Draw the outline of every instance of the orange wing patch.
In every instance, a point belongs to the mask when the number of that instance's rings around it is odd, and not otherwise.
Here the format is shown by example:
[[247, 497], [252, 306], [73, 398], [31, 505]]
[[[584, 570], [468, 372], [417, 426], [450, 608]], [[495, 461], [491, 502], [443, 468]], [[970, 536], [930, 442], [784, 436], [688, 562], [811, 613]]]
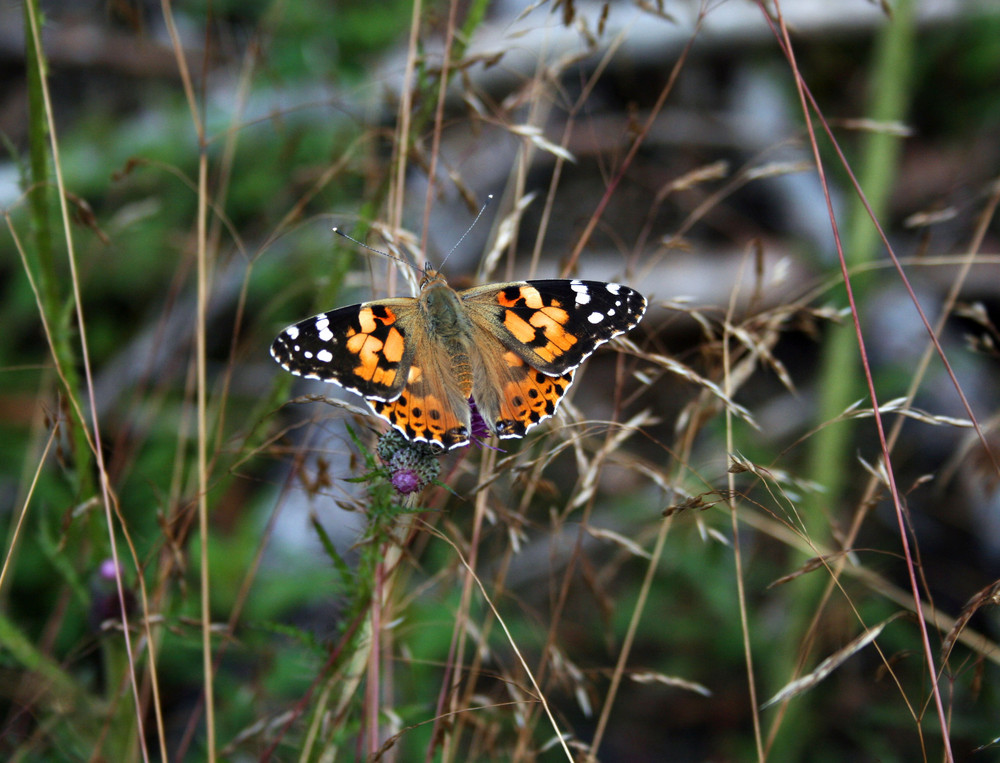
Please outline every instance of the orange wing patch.
[[579, 341], [579, 337], [569, 328], [572, 316], [562, 300], [552, 297], [544, 298], [537, 288], [529, 284], [521, 284], [499, 291], [495, 298], [497, 304], [504, 308], [502, 322], [515, 341], [528, 348], [544, 363], [553, 365]]
[[551, 363], [563, 355], [580, 340], [566, 328], [570, 315], [563, 309], [557, 306], [549, 306], [537, 310], [526, 320], [510, 309], [505, 312], [503, 323], [517, 341], [529, 347], [544, 361]]
[[538, 290], [529, 284], [525, 283], [511, 284], [512, 288], [499, 291], [496, 296], [497, 303], [504, 307], [513, 307], [520, 306], [527, 307], [533, 310], [541, 309], [545, 305], [544, 300]]
[[356, 325], [346, 333], [345, 349], [358, 360], [358, 364], [352, 368], [352, 373], [359, 378], [376, 385], [388, 388], [395, 388], [397, 379], [397, 370], [404, 355], [405, 344], [403, 335], [396, 326], [397, 315], [391, 308], [384, 306], [370, 306], [359, 309]]
[[499, 415], [492, 424], [497, 434], [502, 438], [522, 437], [532, 426], [553, 415], [559, 402], [571, 385], [574, 373], [573, 369], [560, 376], [548, 376], [532, 368], [516, 353], [507, 350], [503, 357], [509, 372], [501, 387]]

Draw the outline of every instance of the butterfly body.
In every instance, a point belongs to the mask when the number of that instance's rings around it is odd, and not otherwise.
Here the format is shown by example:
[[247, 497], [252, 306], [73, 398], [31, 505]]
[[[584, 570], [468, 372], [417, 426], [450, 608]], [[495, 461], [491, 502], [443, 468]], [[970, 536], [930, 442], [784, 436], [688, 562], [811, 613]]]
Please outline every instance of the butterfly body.
[[501, 438], [520, 437], [539, 422], [552, 415], [571, 384], [576, 367], [599, 345], [637, 325], [647, 305], [640, 293], [619, 284], [561, 279], [510, 282], [455, 291], [433, 270], [425, 278], [418, 297], [377, 300], [324, 313], [286, 328], [273, 342], [270, 353], [284, 369], [304, 377], [335, 383], [364, 397], [372, 411], [410, 439], [449, 449], [470, 443], [472, 399], [489, 428]]

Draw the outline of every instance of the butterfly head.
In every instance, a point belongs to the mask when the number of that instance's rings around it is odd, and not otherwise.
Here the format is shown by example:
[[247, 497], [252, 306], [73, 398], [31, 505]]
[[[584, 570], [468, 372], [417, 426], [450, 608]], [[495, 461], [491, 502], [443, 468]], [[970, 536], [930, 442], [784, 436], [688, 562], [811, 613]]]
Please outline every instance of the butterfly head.
[[446, 283], [446, 279], [440, 271], [433, 268], [427, 263], [421, 273], [420, 286], [421, 290], [425, 290], [429, 285], [437, 283]]

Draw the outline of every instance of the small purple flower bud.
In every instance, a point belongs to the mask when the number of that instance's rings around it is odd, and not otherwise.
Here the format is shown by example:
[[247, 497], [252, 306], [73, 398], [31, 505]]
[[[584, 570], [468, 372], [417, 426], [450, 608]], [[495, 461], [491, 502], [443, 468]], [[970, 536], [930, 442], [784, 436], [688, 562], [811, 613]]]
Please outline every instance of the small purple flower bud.
[[422, 482], [418, 474], [413, 469], [405, 468], [392, 473], [391, 478], [391, 482], [396, 491], [401, 494], [406, 495], [420, 490], [422, 486]]
[[[95, 632], [100, 631], [102, 623], [109, 620], [121, 623], [121, 602], [119, 598], [116, 582], [116, 566], [113, 559], [108, 558], [101, 561], [89, 580], [90, 606], [88, 614], [88, 623]], [[133, 612], [135, 605], [135, 595], [126, 581], [123, 591], [123, 595], [126, 611]]]
[[99, 576], [101, 579], [110, 581], [115, 579], [116, 575], [116, 566], [113, 559], [108, 558], [102, 561], [99, 568]]

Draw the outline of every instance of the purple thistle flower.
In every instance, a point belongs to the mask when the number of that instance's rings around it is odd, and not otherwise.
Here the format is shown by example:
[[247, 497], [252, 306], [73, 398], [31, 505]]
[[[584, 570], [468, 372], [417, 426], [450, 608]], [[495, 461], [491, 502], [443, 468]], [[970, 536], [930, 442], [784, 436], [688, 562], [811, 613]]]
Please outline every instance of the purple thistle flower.
[[394, 430], [390, 430], [380, 439], [377, 450], [379, 457], [389, 474], [391, 484], [398, 493], [405, 495], [418, 491], [433, 481], [440, 473], [440, 465], [432, 447], [426, 443], [408, 441], [401, 434]]
[[423, 485], [420, 477], [413, 469], [405, 468], [392, 472], [391, 477], [391, 482], [396, 491], [403, 495], [408, 495], [421, 489]]

